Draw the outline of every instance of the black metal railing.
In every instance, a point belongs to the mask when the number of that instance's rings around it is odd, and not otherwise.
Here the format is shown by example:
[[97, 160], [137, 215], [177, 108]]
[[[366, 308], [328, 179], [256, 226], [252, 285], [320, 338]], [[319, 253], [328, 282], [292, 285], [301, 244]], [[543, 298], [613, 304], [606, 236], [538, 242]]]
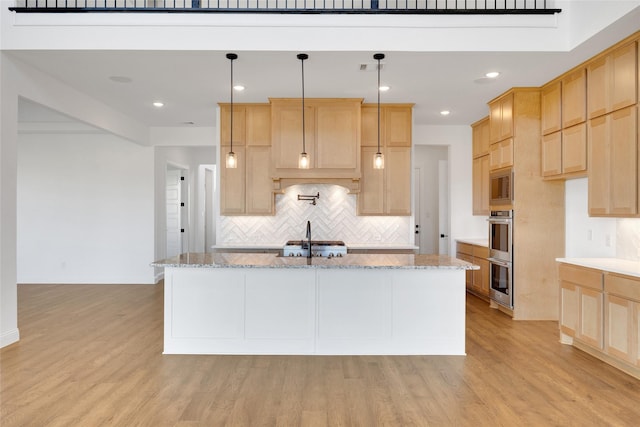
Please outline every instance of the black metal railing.
[[58, 13], [71, 12], [208, 12], [219, 13], [224, 12], [241, 13], [315, 13], [398, 14], [548, 14], [560, 13], [560, 9], [553, 8], [553, 0], [17, 0], [15, 6], [9, 9], [18, 12]]

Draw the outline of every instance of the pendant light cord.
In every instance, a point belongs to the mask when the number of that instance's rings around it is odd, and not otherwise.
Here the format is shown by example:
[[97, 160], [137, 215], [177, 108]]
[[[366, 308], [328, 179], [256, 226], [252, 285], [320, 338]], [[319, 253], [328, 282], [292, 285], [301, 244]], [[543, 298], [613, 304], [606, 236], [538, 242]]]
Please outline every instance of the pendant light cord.
[[301, 60], [302, 80], [302, 123], [303, 149], [303, 153], [306, 153], [306, 135], [305, 128], [306, 130], [305, 123], [305, 95], [304, 72], [304, 64], [305, 56], [300, 55], [298, 56]]
[[234, 117], [233, 110], [233, 62], [234, 58], [229, 58], [231, 59], [230, 64], [231, 62], [230, 73], [230, 108], [230, 139], [231, 137], [230, 146], [230, 151], [233, 152], [233, 115]]
[[380, 153], [380, 99], [380, 63], [381, 59], [382, 58], [378, 57], [378, 62], [377, 71], [378, 75], [377, 88], [377, 96], [378, 112], [377, 110], [378, 118], [377, 141], [378, 149], [378, 153]]

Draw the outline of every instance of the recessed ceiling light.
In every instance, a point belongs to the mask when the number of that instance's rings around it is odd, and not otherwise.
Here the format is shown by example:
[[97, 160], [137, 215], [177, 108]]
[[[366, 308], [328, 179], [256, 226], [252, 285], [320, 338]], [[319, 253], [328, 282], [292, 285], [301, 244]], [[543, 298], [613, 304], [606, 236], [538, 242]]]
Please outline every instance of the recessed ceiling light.
[[237, 91], [243, 91], [245, 90], [245, 86], [241, 85], [234, 85], [233, 89]]
[[489, 72], [485, 74], [485, 77], [490, 78], [495, 78], [499, 76], [500, 74], [499, 72], [495, 71], [491, 72]]
[[132, 79], [128, 77], [124, 76], [110, 76], [109, 79], [114, 82], [121, 83], [131, 83], [132, 81]]
[[440, 113], [442, 116], [446, 116], [450, 114], [450, 111], [448, 110], [444, 110], [440, 111]]
[[155, 101], [154, 103], [153, 101], [153, 106], [158, 107], [156, 108], [160, 108], [164, 106], [164, 103], [160, 101]]
[[389, 90], [390, 90], [390, 86], [382, 85], [379, 88], [379, 89], [381, 92], [385, 92]]

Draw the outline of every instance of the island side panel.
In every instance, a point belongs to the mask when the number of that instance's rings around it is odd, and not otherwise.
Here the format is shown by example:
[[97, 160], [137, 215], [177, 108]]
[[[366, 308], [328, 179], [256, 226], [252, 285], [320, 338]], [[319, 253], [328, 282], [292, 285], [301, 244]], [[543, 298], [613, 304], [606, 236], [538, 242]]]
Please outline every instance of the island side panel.
[[464, 270], [442, 269], [358, 269], [352, 270], [324, 269], [318, 271], [318, 329], [316, 354], [422, 355], [465, 355], [465, 299]]

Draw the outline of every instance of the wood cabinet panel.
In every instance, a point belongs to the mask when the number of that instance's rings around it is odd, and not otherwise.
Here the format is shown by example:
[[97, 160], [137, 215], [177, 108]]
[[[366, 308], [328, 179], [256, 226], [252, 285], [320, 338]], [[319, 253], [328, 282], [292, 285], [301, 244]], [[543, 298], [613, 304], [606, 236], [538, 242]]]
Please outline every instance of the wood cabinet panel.
[[599, 349], [603, 349], [603, 292], [597, 291], [591, 289], [580, 287], [579, 292], [580, 313], [578, 330], [575, 338], [587, 344]]
[[636, 42], [632, 42], [615, 50], [611, 53], [611, 88], [610, 111], [614, 111], [623, 108], [636, 104], [637, 98], [637, 53]]
[[541, 156], [542, 176], [545, 177], [560, 175], [563, 170], [563, 158], [562, 153], [563, 149], [562, 144], [562, 132], [558, 131], [553, 133], [542, 136]]
[[246, 144], [249, 146], [271, 146], [271, 109], [269, 104], [257, 104], [256, 105], [246, 106]]
[[489, 103], [490, 114], [489, 117], [490, 123], [489, 127], [490, 137], [490, 143], [494, 143], [513, 137], [513, 93], [509, 93]]
[[566, 128], [585, 121], [586, 117], [587, 96], [586, 95], [586, 68], [581, 68], [569, 74], [562, 79], [562, 126]]
[[[276, 169], [297, 169], [299, 155], [302, 151], [302, 113], [301, 104], [297, 103], [287, 103], [285, 104], [272, 105], [272, 122], [273, 164]], [[305, 145], [306, 152], [310, 155], [312, 164], [315, 162], [315, 109], [309, 106], [305, 106]]]
[[514, 94], [507, 94], [501, 101], [501, 112], [502, 116], [501, 121], [501, 128], [500, 141], [514, 136], [513, 130], [514, 126], [513, 121], [514, 99]]
[[588, 134], [588, 147], [589, 151], [588, 158], [589, 163], [588, 172], [588, 209], [590, 215], [606, 215], [609, 211], [609, 181], [610, 169], [608, 127], [607, 123], [609, 118], [606, 116], [601, 116], [589, 121]]
[[377, 147], [361, 147], [362, 153], [361, 157], [362, 161], [361, 168], [362, 176], [360, 184], [360, 192], [358, 196], [358, 215], [379, 215], [384, 213], [384, 169], [373, 169], [373, 157], [377, 151]]
[[274, 213], [274, 199], [273, 186], [271, 176], [271, 147], [267, 146], [247, 146], [246, 151], [246, 214], [253, 215], [270, 215]]
[[473, 191], [473, 215], [483, 215], [488, 216], [490, 211], [489, 204], [489, 174], [489, 155], [484, 156], [473, 159], [472, 172], [472, 177], [473, 181], [472, 185]]
[[473, 158], [475, 158], [489, 154], [490, 143], [489, 138], [489, 119], [488, 117], [477, 122], [472, 125], [472, 134], [473, 154]]
[[473, 263], [481, 267], [479, 270], [473, 270], [473, 289], [478, 293], [485, 296], [489, 295], [490, 282], [489, 281], [489, 262], [487, 259], [474, 256]]
[[410, 147], [412, 144], [412, 109], [405, 106], [385, 106], [384, 123], [384, 133], [385, 145], [388, 147]]
[[[243, 105], [234, 105], [233, 126], [233, 139], [234, 137], [233, 145], [245, 145], [246, 141], [246, 107]], [[230, 145], [230, 132], [231, 120], [230, 113], [231, 109], [229, 104], [220, 104], [220, 145]]]
[[385, 170], [386, 175], [385, 180], [386, 201], [385, 212], [391, 215], [411, 215], [411, 147], [387, 147], [385, 157]]
[[640, 302], [640, 279], [626, 276], [622, 276], [614, 274], [608, 274], [605, 277], [604, 286], [605, 292], [624, 298]]
[[561, 281], [560, 296], [560, 320], [559, 320], [561, 332], [571, 337], [575, 337], [577, 331], [579, 320], [579, 303], [578, 286], [572, 283], [564, 281]]
[[611, 154], [610, 177], [611, 207], [610, 214], [627, 214], [632, 215], [637, 213], [637, 135], [636, 122], [637, 118], [635, 107], [630, 107], [611, 113], [611, 124], [609, 149]]
[[612, 295], [606, 295], [605, 300], [605, 323], [606, 327], [605, 332], [605, 349], [606, 353], [628, 363], [635, 363], [635, 350], [633, 347], [634, 311], [634, 302]]
[[[237, 168], [229, 169], [224, 166], [224, 162], [220, 162], [221, 166], [220, 172], [221, 178], [220, 192], [221, 202], [220, 210], [222, 215], [233, 215], [244, 214], [246, 209], [245, 176], [245, 147], [234, 145], [234, 149], [237, 159]], [[230, 151], [230, 146], [221, 146], [220, 158], [225, 159], [226, 153]]]
[[602, 271], [589, 268], [567, 264], [560, 264], [559, 269], [559, 277], [561, 281], [576, 284], [585, 287], [600, 291], [603, 291], [603, 280]]
[[491, 145], [490, 150], [490, 157], [489, 161], [490, 171], [513, 166], [513, 158], [514, 154], [513, 147], [513, 138], [510, 138]]
[[632, 331], [632, 346], [635, 351], [634, 360], [634, 364], [640, 368], [640, 303], [633, 303], [633, 323], [634, 327]]
[[561, 81], [557, 81], [547, 85], [541, 90], [541, 129], [543, 136], [561, 130], [562, 126], [562, 88]]
[[[361, 121], [362, 125], [361, 140], [361, 147], [377, 147], [378, 141], [378, 113], [377, 106], [367, 105], [363, 105], [361, 111]], [[381, 109], [380, 116], [381, 124], [384, 123], [384, 109]], [[384, 142], [382, 132], [382, 125], [381, 127], [381, 144], [384, 145]]]
[[587, 99], [588, 117], [593, 118], [601, 116], [608, 112], [608, 102], [610, 89], [609, 85], [610, 75], [610, 56], [605, 56], [589, 63], [587, 70]]
[[564, 174], [587, 171], [587, 130], [586, 123], [582, 123], [562, 130], [562, 171]]
[[356, 103], [351, 104], [339, 102], [334, 104], [316, 106], [316, 160], [315, 164], [317, 168], [326, 169], [357, 169], [359, 156], [359, 148], [358, 144], [361, 124], [360, 119], [360, 105]]

